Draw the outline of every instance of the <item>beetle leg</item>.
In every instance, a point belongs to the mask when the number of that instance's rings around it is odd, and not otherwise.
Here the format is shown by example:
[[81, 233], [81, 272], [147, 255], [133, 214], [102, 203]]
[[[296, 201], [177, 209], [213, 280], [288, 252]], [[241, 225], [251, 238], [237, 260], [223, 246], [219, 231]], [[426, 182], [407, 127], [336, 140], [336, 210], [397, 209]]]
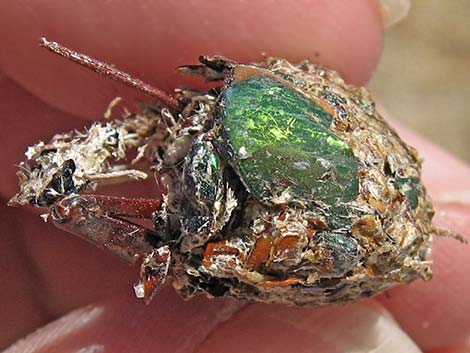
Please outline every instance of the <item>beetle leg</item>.
[[91, 204], [95, 204], [107, 215], [113, 217], [144, 218], [151, 218], [157, 210], [159, 210], [162, 204], [162, 197], [149, 199], [118, 197], [102, 195], [80, 195], [80, 199]]
[[138, 89], [144, 93], [156, 98], [168, 106], [174, 108], [178, 108], [178, 101], [174, 98], [161, 90], [143, 82], [139, 79], [133, 77], [127, 73], [122, 71], [111, 65], [65, 47], [56, 42], [49, 41], [45, 38], [41, 38], [39, 44], [49, 50], [73, 62], [77, 63], [94, 71], [104, 76], [107, 76], [130, 87]]
[[137, 218], [151, 218], [160, 207], [162, 203], [162, 199], [135, 199], [96, 195], [72, 195], [62, 199], [51, 207], [50, 214], [52, 220], [56, 227], [76, 235], [102, 249], [107, 249], [133, 265], [141, 261], [140, 280], [135, 286], [136, 295], [149, 303], [157, 291], [164, 283], [168, 272], [171, 256], [169, 247], [163, 244], [163, 241], [155, 231], [120, 217]]
[[186, 74], [203, 77], [207, 81], [220, 81], [224, 80], [227, 76], [227, 72], [234, 67], [236, 63], [222, 56], [200, 56], [199, 59], [202, 65], [186, 65], [178, 67], [178, 71], [183, 74]]
[[156, 247], [158, 247], [161, 240], [155, 232], [140, 225], [121, 218], [122, 217], [131, 217], [150, 218], [151, 214], [159, 208], [162, 200], [142, 199], [127, 199], [114, 197], [94, 195], [72, 195], [62, 199], [52, 206], [50, 212], [53, 223], [59, 228], [79, 236], [100, 248], [107, 249], [124, 259], [133, 264]]
[[157, 292], [162, 286], [167, 278], [171, 257], [171, 253], [168, 246], [164, 246], [152, 250], [145, 258], [142, 263], [140, 273], [140, 281], [134, 285], [134, 290], [137, 298], [143, 298], [148, 305]]

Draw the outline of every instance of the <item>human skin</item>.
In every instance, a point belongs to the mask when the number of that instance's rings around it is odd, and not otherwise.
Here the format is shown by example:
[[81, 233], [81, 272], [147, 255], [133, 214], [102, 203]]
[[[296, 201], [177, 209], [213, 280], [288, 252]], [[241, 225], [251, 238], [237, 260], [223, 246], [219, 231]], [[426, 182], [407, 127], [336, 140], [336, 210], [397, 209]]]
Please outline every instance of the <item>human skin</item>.
[[[114, 96], [125, 96], [124, 105], [133, 110], [135, 99], [146, 100], [141, 95], [37, 48], [38, 37], [44, 36], [109, 62], [167, 91], [182, 83], [196, 82], [175, 74], [174, 67], [193, 62], [201, 54], [221, 54], [242, 62], [259, 60], [262, 52], [296, 61], [306, 58], [339, 71], [348, 82], [360, 85], [366, 84], [379, 60], [382, 46], [382, 23], [376, 1], [340, 0], [281, 2], [267, 1], [222, 3], [218, 1], [130, 1], [76, 3], [50, 0], [40, 2], [6, 0], [0, 3], [2, 43], [0, 54], [0, 115], [2, 119], [0, 161], [0, 191], [2, 199], [0, 250], [0, 319], [0, 347], [5, 347], [39, 327], [45, 327], [11, 348], [10, 352], [144, 352], [430, 352], [466, 352], [470, 350], [470, 311], [469, 248], [452, 239], [436, 238], [433, 244], [434, 277], [431, 282], [418, 281], [391, 290], [389, 294], [345, 306], [322, 308], [289, 308], [275, 305], [249, 304], [227, 299], [210, 300], [201, 297], [185, 303], [169, 288], [162, 291], [148, 307], [135, 298], [130, 287], [137, 277], [137, 269], [128, 267], [117, 259], [47, 224], [29, 210], [6, 208], [5, 202], [17, 189], [14, 164], [23, 158], [24, 148], [40, 139], [47, 140], [55, 133], [85, 126], [90, 121], [101, 117]], [[470, 171], [467, 166], [413, 133], [398, 126], [402, 138], [417, 148], [424, 160], [423, 179], [436, 207], [435, 225], [450, 228], [467, 236], [470, 228]], [[141, 196], [151, 196], [152, 188], [126, 187], [126, 193]]]

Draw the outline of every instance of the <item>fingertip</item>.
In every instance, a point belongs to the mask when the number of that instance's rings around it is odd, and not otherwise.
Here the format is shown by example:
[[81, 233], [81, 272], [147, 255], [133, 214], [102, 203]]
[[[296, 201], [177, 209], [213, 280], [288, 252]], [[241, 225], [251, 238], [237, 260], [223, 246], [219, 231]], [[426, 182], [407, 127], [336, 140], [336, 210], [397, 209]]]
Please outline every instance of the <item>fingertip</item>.
[[3, 46], [10, 49], [0, 52], [0, 62], [6, 73], [46, 102], [63, 110], [91, 118], [100, 117], [106, 104], [117, 95], [132, 97], [130, 91], [52, 56], [37, 49], [37, 39], [44, 35], [117, 66], [167, 91], [189, 81], [176, 75], [174, 67], [194, 62], [200, 54], [222, 54], [242, 62], [260, 60], [263, 52], [273, 56], [281, 56], [293, 61], [308, 59], [339, 71], [349, 83], [363, 84], [368, 80], [378, 61], [382, 46], [382, 21], [376, 0], [353, 0], [346, 2], [341, 0], [319, 1], [314, 2], [303, 0], [292, 3], [275, 3], [266, 0], [248, 3], [240, 2], [219, 3], [186, 0], [177, 2], [156, 1], [138, 5], [129, 0], [116, 3], [111, 7], [96, 2], [75, 6], [68, 2], [54, 2], [28, 3], [28, 12], [18, 1], [3, 1], [0, 6], [4, 15], [0, 21], [4, 33]]
[[32, 333], [8, 349], [6, 353], [28, 352], [32, 353], [37, 352], [59, 353], [66, 352], [112, 352], [116, 353], [135, 352], [178, 352], [185, 353], [194, 352], [195, 348], [205, 339], [216, 326], [228, 320], [243, 304], [235, 301], [219, 299], [209, 300], [199, 297], [187, 302], [183, 301], [172, 289], [163, 289], [148, 307], [132, 295], [118, 293], [99, 302], [82, 307], [65, 314], [59, 319]]
[[236, 313], [232, 319], [216, 329], [211, 334], [197, 349], [196, 353], [217, 352], [229, 353], [234, 352], [327, 352], [331, 353], [350, 352], [373, 352], [377, 353], [399, 352], [416, 353], [421, 352], [418, 348], [400, 328], [386, 311], [373, 301], [367, 301], [346, 306], [338, 307], [314, 308], [291, 308], [275, 305], [251, 305]]
[[[433, 277], [431, 281], [425, 282], [419, 279], [412, 283], [392, 289], [388, 297], [380, 296], [379, 300], [391, 313], [408, 334], [426, 351], [443, 347], [463, 347], [467, 344], [470, 333], [470, 319], [467, 314], [470, 310], [470, 304], [468, 300], [468, 293], [470, 293], [470, 283], [467, 279], [470, 268], [470, 255], [468, 246], [452, 238], [444, 238], [436, 236], [433, 240]], [[470, 218], [470, 206], [458, 204], [437, 204], [434, 225], [438, 227], [448, 228], [460, 233], [469, 240]]]

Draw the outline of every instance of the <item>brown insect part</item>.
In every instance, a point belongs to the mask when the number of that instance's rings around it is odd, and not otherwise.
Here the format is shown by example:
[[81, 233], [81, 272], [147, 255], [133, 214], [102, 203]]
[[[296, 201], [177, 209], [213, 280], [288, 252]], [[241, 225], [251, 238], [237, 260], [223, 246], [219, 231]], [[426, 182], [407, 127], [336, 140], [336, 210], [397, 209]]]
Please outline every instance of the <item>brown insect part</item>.
[[274, 258], [285, 257], [290, 258], [295, 252], [300, 239], [299, 236], [291, 235], [287, 235], [289, 236], [285, 236], [277, 237], [274, 241], [274, 255], [273, 253]]
[[78, 236], [100, 248], [109, 250], [132, 264], [152, 250], [159, 239], [155, 232], [140, 225], [128, 221], [120, 217], [133, 217], [142, 218], [149, 215], [150, 209], [154, 207], [154, 211], [161, 205], [153, 200], [142, 200], [130, 199], [128, 203], [141, 205], [140, 210], [134, 210], [126, 203], [126, 199], [105, 196], [85, 195], [74, 195], [62, 199], [51, 207], [51, 219], [58, 228], [65, 230]]
[[247, 259], [245, 263], [248, 267], [256, 269], [260, 266], [266, 263], [269, 259], [271, 255], [271, 251], [273, 243], [272, 237], [259, 236], [256, 241], [252, 250]]
[[45, 38], [40, 38], [39, 45], [54, 53], [59, 55], [73, 62], [77, 63], [94, 71], [101, 75], [109, 77], [126, 85], [132, 88], [135, 88], [148, 95], [156, 98], [173, 109], [178, 107], [178, 102], [177, 100], [161, 90], [150, 85], [136, 78], [125, 72], [118, 69], [111, 65], [65, 47], [58, 43], [57, 42], [49, 41]]
[[368, 203], [378, 210], [380, 213], [384, 213], [386, 209], [387, 206], [386, 205], [383, 201], [378, 200], [372, 197], [371, 196], [368, 200]]
[[286, 287], [300, 282], [300, 280], [296, 278], [291, 278], [293, 277], [282, 280], [269, 280], [259, 283], [259, 286], [266, 287]]
[[97, 195], [73, 195], [62, 199], [51, 207], [50, 215], [55, 226], [68, 232], [74, 234], [98, 247], [112, 252], [133, 265], [141, 261], [140, 281], [135, 287], [136, 296], [143, 299], [148, 304], [166, 280], [170, 262], [171, 254], [168, 246], [161, 246], [161, 240], [155, 231], [121, 218], [142, 218], [151, 219], [160, 208], [162, 203], [162, 198], [150, 199], [125, 198]]
[[352, 233], [356, 236], [363, 236], [367, 238], [373, 238], [376, 234], [378, 231], [376, 219], [372, 216], [368, 215], [361, 218], [356, 222], [353, 224], [352, 229]]
[[236, 256], [239, 255], [239, 250], [230, 246], [228, 246], [226, 240], [221, 240], [223, 241], [209, 243], [207, 244], [204, 252], [204, 256], [202, 262], [203, 266], [207, 268], [212, 264], [212, 260], [211, 260], [213, 256], [228, 255], [232, 255]]
[[168, 274], [171, 258], [171, 253], [168, 246], [164, 246], [153, 250], [147, 255], [141, 265], [140, 278], [139, 283], [135, 284], [134, 287], [135, 293], [137, 298], [143, 298], [148, 305], [161, 287], [162, 287], [166, 280]]

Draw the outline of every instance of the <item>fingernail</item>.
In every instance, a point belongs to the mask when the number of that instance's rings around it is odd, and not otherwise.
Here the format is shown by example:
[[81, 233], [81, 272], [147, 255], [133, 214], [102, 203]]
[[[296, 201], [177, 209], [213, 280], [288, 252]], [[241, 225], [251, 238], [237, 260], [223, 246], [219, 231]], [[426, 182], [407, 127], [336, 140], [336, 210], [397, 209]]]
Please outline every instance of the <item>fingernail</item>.
[[[98, 307], [89, 306], [71, 312], [63, 317], [43, 327], [32, 333], [5, 350], [3, 353], [25, 353], [48, 352], [61, 340], [65, 337], [75, 334], [98, 319], [102, 313], [102, 308]], [[91, 350], [91, 352], [99, 352], [95, 350]], [[90, 352], [89, 350], [84, 352]]]
[[399, 22], [406, 17], [409, 12], [411, 5], [411, 0], [380, 0], [381, 9], [382, 13], [383, 23], [384, 28], [389, 28]]

